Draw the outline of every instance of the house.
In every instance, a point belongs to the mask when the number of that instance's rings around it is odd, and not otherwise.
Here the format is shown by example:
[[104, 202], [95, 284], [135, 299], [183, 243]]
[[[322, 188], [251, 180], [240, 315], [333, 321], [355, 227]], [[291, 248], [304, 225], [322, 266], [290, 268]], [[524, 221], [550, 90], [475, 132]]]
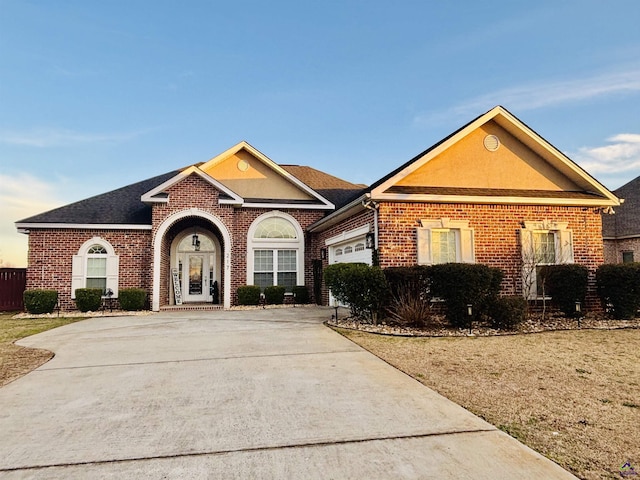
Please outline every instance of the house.
[[28, 288], [53, 288], [59, 292], [63, 308], [73, 308], [74, 289], [87, 286], [110, 288], [116, 297], [119, 288], [140, 287], [149, 290], [153, 310], [183, 302], [211, 302], [214, 283], [219, 288], [221, 305], [227, 308], [234, 304], [236, 289], [242, 285], [307, 285], [318, 303], [328, 304], [328, 293], [322, 285], [322, 268], [331, 262], [376, 262], [382, 267], [450, 262], [478, 262], [504, 270], [503, 292], [534, 298], [540, 293], [536, 285], [536, 271], [542, 264], [575, 262], [588, 266], [592, 274], [603, 261], [601, 211], [619, 205], [619, 199], [571, 160], [499, 105], [367, 187], [356, 185], [308, 167], [277, 164], [244, 141], [207, 162], [184, 168], [17, 222], [18, 230], [29, 234]]
[[627, 263], [640, 261], [640, 176], [614, 191], [614, 194], [625, 201], [615, 209], [615, 215], [603, 215], [604, 263]]

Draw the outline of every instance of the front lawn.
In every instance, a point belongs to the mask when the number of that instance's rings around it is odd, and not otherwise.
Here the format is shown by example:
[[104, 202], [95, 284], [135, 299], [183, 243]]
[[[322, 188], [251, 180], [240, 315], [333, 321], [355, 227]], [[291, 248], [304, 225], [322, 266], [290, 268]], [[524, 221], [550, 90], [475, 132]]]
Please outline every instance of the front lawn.
[[28, 348], [17, 346], [14, 342], [22, 338], [84, 319], [82, 317], [66, 318], [62, 317], [42, 318], [32, 318], [12, 319], [13, 313], [1, 312], [0, 317], [0, 387], [24, 375], [46, 362], [52, 357], [53, 353], [45, 350]]
[[620, 478], [620, 468], [627, 460], [640, 472], [640, 329], [560, 331], [521, 335], [478, 337], [416, 338], [387, 336], [350, 330], [336, 329], [342, 334], [384, 360], [493, 424], [580, 477], [585, 479]]

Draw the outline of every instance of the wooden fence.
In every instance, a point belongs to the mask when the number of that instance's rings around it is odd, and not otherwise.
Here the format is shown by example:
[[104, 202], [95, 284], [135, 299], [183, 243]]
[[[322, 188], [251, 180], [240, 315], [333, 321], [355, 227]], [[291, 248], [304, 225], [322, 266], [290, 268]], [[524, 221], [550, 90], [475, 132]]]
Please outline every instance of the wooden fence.
[[24, 309], [23, 300], [23, 295], [26, 285], [26, 268], [0, 268], [0, 311], [20, 311]]

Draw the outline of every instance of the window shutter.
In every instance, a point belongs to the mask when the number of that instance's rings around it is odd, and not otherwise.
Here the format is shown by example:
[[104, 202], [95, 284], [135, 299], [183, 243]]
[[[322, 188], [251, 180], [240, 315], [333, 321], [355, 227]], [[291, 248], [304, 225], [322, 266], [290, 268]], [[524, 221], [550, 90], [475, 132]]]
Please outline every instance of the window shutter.
[[474, 246], [474, 230], [471, 228], [460, 228], [460, 240], [461, 262], [464, 263], [475, 263]]
[[432, 264], [430, 237], [430, 229], [426, 228], [417, 228], [417, 262], [419, 265]]
[[107, 276], [106, 281], [106, 288], [110, 288], [113, 292], [113, 298], [118, 298], [118, 283], [119, 261], [119, 255], [109, 255], [107, 258], [107, 263], [106, 272]]
[[572, 234], [572, 230], [561, 230], [557, 232], [557, 236], [559, 243], [557, 250], [558, 257], [557, 259], [557, 263], [574, 263], [573, 243]]
[[71, 293], [71, 298], [75, 300], [75, 293], [76, 289], [85, 287], [84, 262], [84, 257], [80, 255], [74, 255], [72, 259], [72, 270]]

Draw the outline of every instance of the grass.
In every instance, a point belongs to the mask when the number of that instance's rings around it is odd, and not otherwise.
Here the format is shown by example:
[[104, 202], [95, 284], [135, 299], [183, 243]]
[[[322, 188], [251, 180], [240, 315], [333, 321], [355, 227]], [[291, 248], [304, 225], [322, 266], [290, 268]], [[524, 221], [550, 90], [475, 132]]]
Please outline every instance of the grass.
[[356, 331], [337, 329], [344, 335], [386, 361], [459, 404], [551, 459], [583, 479], [619, 478], [621, 465], [628, 461], [637, 468], [640, 463], [640, 436], [637, 429], [640, 424], [640, 329], [559, 331], [524, 335], [484, 337], [428, 338], [391, 337]]
[[0, 387], [22, 376], [43, 364], [52, 357], [53, 353], [45, 350], [28, 348], [17, 346], [14, 342], [22, 338], [84, 319], [82, 317], [66, 318], [62, 317], [30, 319], [12, 319], [13, 313], [0, 312]]

